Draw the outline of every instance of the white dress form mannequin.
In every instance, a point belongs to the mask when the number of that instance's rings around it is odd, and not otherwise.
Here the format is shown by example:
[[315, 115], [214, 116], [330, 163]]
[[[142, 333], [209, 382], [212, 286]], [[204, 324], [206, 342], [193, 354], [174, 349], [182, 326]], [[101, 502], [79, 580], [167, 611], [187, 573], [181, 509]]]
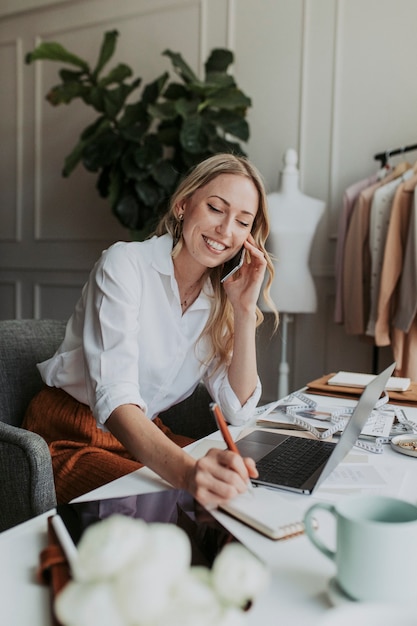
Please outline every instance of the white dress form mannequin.
[[267, 248], [273, 257], [276, 273], [271, 289], [271, 297], [281, 314], [281, 324], [282, 348], [280, 369], [279, 398], [288, 395], [288, 378], [289, 368], [286, 359], [287, 326], [291, 319], [290, 313], [311, 313], [316, 311], [317, 300], [314, 282], [309, 267], [309, 259], [313, 238], [319, 221], [325, 209], [325, 202], [307, 196], [300, 191], [299, 186], [298, 156], [295, 150], [289, 148], [284, 155], [284, 167], [281, 173], [281, 182], [279, 191], [268, 195], [270, 223], [270, 232], [267, 242]]
[[281, 173], [281, 183], [279, 191], [268, 195], [269, 212], [271, 227], [267, 243], [268, 251], [274, 256], [276, 275], [271, 290], [271, 296], [279, 311], [291, 313], [307, 313], [316, 311], [317, 303], [315, 287], [309, 266], [309, 259], [312, 241], [319, 221], [325, 208], [325, 203], [305, 195], [299, 190], [299, 172], [297, 166], [298, 157], [296, 151], [288, 148], [284, 157], [284, 168]]

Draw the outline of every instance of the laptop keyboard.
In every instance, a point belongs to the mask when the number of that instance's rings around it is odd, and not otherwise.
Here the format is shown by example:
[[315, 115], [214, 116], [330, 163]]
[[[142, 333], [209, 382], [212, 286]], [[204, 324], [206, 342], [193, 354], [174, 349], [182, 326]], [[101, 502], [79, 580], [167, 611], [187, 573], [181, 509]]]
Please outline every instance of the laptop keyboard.
[[327, 460], [334, 448], [334, 444], [329, 442], [293, 437], [289, 437], [282, 442], [279, 446], [257, 462], [257, 467], [261, 481], [297, 488], [301, 488], [307, 479]]

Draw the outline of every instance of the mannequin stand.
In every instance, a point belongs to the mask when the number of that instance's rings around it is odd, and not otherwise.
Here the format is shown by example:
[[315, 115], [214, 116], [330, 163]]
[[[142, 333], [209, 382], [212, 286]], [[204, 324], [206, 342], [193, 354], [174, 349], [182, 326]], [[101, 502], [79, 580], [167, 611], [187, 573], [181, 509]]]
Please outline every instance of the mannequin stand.
[[295, 150], [289, 148], [284, 154], [284, 167], [281, 173], [279, 191], [268, 194], [268, 203], [270, 218], [270, 231], [267, 242], [268, 250], [273, 256], [276, 269], [275, 278], [271, 286], [271, 297], [280, 312], [287, 311], [281, 315], [281, 360], [279, 366], [278, 396], [279, 400], [289, 394], [289, 365], [287, 357], [288, 324], [293, 321], [293, 315], [300, 313], [314, 313], [317, 308], [317, 299], [314, 281], [309, 265], [310, 250], [317, 226], [325, 209], [325, 202], [306, 195], [299, 188], [298, 156]]
[[282, 313], [281, 316], [281, 358], [279, 366], [278, 400], [286, 397], [289, 393], [289, 374], [290, 368], [287, 359], [288, 326], [293, 320], [293, 316], [287, 313]]

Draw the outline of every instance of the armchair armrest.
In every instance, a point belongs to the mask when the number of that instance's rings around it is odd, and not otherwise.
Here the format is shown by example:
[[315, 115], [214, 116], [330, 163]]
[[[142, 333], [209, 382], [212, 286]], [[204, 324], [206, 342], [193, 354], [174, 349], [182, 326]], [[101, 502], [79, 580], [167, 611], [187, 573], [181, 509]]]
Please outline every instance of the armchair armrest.
[[0, 421], [0, 501], [8, 504], [0, 506], [0, 531], [8, 528], [51, 509], [56, 506], [56, 499], [51, 458], [48, 447], [44, 439], [36, 434]]

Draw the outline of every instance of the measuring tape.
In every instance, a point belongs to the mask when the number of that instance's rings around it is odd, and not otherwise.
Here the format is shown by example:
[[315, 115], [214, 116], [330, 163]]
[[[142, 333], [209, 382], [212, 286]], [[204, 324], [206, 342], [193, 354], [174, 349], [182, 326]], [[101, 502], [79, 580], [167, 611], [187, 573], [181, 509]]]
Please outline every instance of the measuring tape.
[[[255, 410], [255, 417], [265, 416], [282, 405], [281, 411], [291, 417], [293, 424], [312, 434], [316, 438], [320, 440], [328, 439], [338, 432], [343, 430], [356, 407], [341, 407], [337, 409], [329, 407], [329, 411], [330, 415], [323, 418], [318, 416], [314, 418], [328, 423], [328, 427], [324, 429], [319, 429], [304, 418], [299, 415], [300, 411], [306, 410], [315, 411], [320, 404], [300, 391], [296, 391], [291, 393], [283, 399], [269, 403]], [[354, 443], [355, 447], [362, 449], [368, 452], [379, 454], [383, 452], [383, 444], [388, 443], [393, 433], [391, 433], [390, 438], [378, 436], [369, 440], [360, 438]], [[393, 407], [398, 421], [401, 425], [403, 433], [405, 428], [409, 431], [417, 432], [417, 425], [409, 420], [401, 409]], [[389, 396], [385, 391], [384, 394], [376, 403], [373, 411], [376, 411], [389, 402]], [[299, 401], [303, 404], [298, 404], [286, 405], [285, 402], [291, 402], [295, 400]]]

